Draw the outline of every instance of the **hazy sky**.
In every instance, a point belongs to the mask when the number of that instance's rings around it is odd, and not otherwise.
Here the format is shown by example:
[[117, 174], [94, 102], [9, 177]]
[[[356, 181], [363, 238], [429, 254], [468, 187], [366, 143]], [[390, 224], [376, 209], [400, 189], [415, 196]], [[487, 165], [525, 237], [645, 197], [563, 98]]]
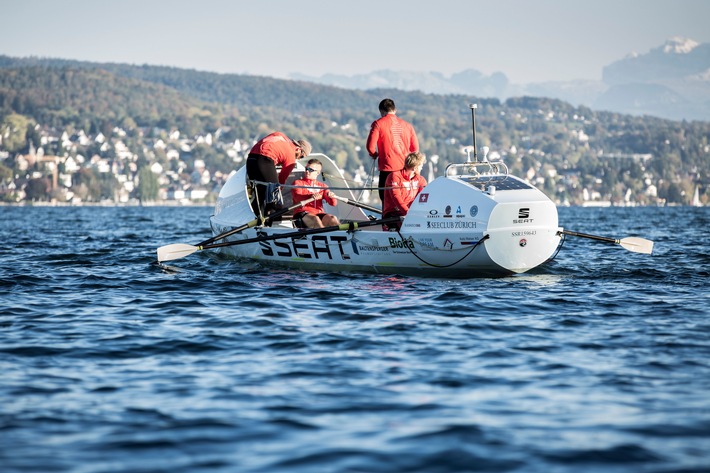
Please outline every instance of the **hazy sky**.
[[710, 42], [710, 0], [304, 0], [168, 0], [0, 0], [0, 54], [18, 57], [33, 56], [135, 64], [163, 65], [226, 73], [244, 73], [282, 77], [295, 72], [316, 76], [328, 73], [352, 75], [384, 69], [403, 71], [437, 71], [445, 75], [472, 68], [487, 74], [502, 71], [514, 83], [578, 79], [601, 79], [602, 68], [634, 51], [645, 53], [677, 35], [703, 43]]

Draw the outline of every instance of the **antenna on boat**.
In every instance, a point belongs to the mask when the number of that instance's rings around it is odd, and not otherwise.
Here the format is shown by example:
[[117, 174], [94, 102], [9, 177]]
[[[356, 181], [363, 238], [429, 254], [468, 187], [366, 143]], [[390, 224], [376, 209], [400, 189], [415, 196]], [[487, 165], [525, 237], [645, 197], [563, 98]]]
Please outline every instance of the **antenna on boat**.
[[477, 162], [476, 139], [476, 135], [475, 116], [475, 109], [477, 109], [477, 104], [469, 104], [472, 114], [472, 122], [473, 144], [473, 152], [474, 162]]

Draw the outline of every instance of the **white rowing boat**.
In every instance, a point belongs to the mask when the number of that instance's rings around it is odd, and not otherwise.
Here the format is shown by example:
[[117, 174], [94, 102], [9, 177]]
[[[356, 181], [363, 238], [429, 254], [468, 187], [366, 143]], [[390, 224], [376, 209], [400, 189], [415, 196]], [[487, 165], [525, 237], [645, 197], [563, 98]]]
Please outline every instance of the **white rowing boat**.
[[[451, 277], [499, 276], [525, 272], [542, 264], [553, 255], [560, 241], [557, 210], [553, 202], [537, 189], [510, 174], [497, 172], [497, 165], [471, 163], [448, 167], [447, 174], [432, 181], [420, 194], [404, 218], [400, 232], [383, 231], [380, 223], [351, 231], [339, 228], [320, 233], [311, 234], [295, 229], [291, 220], [286, 219], [269, 227], [252, 228], [229, 237], [225, 241], [237, 243], [241, 240], [269, 237], [252, 243], [228, 245], [216, 249], [224, 255], [261, 261], [299, 269], [342, 271], [361, 271]], [[214, 236], [218, 235], [254, 218], [247, 191], [246, 169], [242, 169], [231, 177], [220, 192], [215, 212], [210, 221]], [[356, 202], [342, 175], [333, 162], [325, 155], [310, 155], [322, 161], [326, 182], [340, 198]], [[336, 206], [325, 206], [326, 212], [336, 215], [343, 222], [372, 222], [361, 208], [342, 201]], [[280, 238], [272, 238], [286, 233], [296, 235]]]
[[[343, 224], [321, 229], [298, 230], [289, 218], [267, 224], [254, 214], [249, 200], [253, 197], [244, 166], [230, 178], [221, 190], [210, 224], [214, 236], [198, 245], [174, 244], [158, 248], [158, 262], [180, 258], [199, 250], [214, 250], [228, 257], [305, 270], [349, 271], [461, 278], [506, 276], [526, 272], [543, 264], [552, 258], [565, 235], [574, 235], [617, 244], [631, 251], [651, 254], [653, 242], [635, 237], [616, 239], [567, 231], [558, 226], [557, 207], [543, 192], [508, 172], [508, 168], [501, 162], [478, 161], [475, 149], [475, 118], [474, 114], [474, 144], [466, 162], [449, 165], [443, 175], [430, 182], [421, 192], [402, 221], [400, 231], [384, 231], [374, 208], [359, 203], [342, 172], [330, 158], [321, 154], [313, 154], [299, 161], [291, 178], [299, 178], [308, 160], [315, 157], [323, 163], [322, 178], [341, 202], [336, 206], [324, 205], [326, 212], [336, 215]], [[286, 185], [284, 197], [291, 195]]]

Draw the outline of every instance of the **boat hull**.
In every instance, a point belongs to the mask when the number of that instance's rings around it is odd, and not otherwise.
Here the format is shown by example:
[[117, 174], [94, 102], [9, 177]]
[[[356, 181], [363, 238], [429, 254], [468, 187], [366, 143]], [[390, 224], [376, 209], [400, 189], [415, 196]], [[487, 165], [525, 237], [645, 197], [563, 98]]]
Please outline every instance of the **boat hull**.
[[[225, 239], [234, 244], [218, 248], [223, 256], [301, 270], [345, 272], [349, 271], [451, 278], [497, 277], [526, 272], [543, 264], [553, 255], [560, 241], [556, 206], [542, 192], [513, 176], [468, 176], [439, 177], [425, 188], [411, 207], [399, 232], [389, 232], [373, 226], [353, 231], [336, 230], [327, 233], [292, 236], [281, 239], [271, 239], [275, 234], [295, 232], [289, 220], [270, 227], [251, 228]], [[248, 200], [245, 169], [241, 169], [224, 185], [211, 221], [213, 234], [218, 235], [255, 218]], [[336, 193], [349, 199], [355, 198], [332, 161], [321, 154], [327, 182]], [[326, 209], [344, 221], [365, 221], [369, 218], [359, 208], [344, 204]], [[269, 237], [263, 241], [241, 244], [240, 240]]]

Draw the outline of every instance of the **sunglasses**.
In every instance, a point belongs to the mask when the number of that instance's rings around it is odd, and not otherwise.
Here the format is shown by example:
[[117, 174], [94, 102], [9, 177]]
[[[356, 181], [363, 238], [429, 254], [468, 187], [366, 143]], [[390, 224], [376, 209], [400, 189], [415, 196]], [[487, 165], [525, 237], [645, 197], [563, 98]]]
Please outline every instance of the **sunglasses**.
[[307, 168], [306, 166], [305, 171], [309, 173], [313, 172], [320, 173], [320, 171], [319, 170], [308, 167]]

